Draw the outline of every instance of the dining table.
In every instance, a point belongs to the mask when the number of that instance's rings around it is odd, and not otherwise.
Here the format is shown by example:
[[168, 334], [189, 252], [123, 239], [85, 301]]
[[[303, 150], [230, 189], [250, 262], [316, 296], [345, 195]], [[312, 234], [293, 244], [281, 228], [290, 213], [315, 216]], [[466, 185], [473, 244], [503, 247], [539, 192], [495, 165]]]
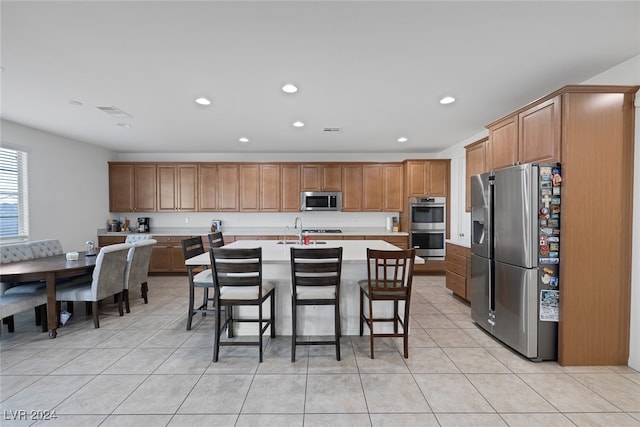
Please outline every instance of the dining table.
[[68, 260], [65, 254], [37, 258], [3, 264], [0, 267], [0, 281], [17, 284], [27, 282], [42, 281], [46, 282], [47, 302], [47, 317], [49, 334], [49, 338], [56, 338], [57, 334], [58, 321], [57, 316], [56, 293], [57, 282], [61, 279], [72, 278], [91, 274], [95, 268], [97, 255], [86, 255], [86, 252], [79, 252], [77, 260]]

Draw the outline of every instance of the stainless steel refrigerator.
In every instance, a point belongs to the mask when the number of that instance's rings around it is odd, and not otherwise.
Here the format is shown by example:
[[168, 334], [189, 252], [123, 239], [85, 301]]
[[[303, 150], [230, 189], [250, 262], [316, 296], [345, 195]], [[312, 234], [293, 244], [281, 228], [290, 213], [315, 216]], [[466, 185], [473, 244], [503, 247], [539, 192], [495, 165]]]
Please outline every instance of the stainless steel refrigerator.
[[555, 360], [557, 356], [557, 328], [559, 317], [559, 302], [561, 171], [559, 164], [523, 164], [471, 177], [471, 214], [471, 300], [472, 318], [476, 323], [505, 344], [532, 360]]

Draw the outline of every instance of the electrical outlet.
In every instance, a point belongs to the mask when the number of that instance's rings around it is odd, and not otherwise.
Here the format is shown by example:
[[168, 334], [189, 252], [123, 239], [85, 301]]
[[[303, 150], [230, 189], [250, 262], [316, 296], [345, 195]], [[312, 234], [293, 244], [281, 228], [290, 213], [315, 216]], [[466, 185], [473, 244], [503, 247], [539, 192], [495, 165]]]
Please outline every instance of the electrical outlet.
[[187, 224], [189, 223], [189, 219], [187, 216], [184, 220], [186, 225]]

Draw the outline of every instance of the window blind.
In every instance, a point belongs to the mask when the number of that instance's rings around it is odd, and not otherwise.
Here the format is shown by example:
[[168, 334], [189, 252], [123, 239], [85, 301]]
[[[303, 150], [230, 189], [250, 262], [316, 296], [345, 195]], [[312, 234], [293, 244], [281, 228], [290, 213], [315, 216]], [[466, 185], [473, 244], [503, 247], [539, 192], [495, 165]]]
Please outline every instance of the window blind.
[[23, 239], [28, 239], [28, 207], [27, 152], [2, 147], [0, 150], [0, 239], [4, 240]]

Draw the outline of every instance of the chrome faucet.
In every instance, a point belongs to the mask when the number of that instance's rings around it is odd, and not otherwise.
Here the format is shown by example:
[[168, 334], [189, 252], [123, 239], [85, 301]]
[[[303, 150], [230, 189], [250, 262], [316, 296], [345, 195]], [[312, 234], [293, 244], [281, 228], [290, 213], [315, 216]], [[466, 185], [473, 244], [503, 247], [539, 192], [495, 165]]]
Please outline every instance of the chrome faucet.
[[294, 229], [296, 229], [298, 234], [298, 244], [302, 245], [302, 221], [301, 217], [296, 217], [295, 220], [294, 225]]

